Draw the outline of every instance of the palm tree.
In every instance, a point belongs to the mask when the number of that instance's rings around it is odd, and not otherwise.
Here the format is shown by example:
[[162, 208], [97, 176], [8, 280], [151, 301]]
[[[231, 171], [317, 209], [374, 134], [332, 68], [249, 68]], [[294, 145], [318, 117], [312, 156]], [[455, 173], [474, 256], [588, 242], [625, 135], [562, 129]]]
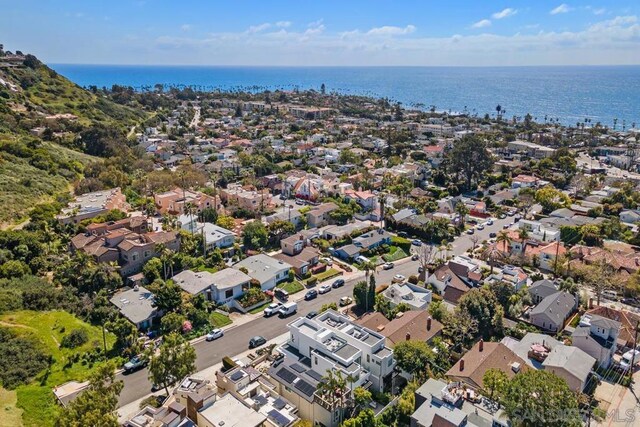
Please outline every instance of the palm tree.
[[376, 265], [373, 261], [368, 261], [361, 264], [361, 268], [365, 271], [365, 277], [367, 282], [369, 281], [369, 277], [371, 272], [375, 273]]
[[528, 232], [526, 229], [520, 228], [518, 231], [518, 236], [521, 242], [522, 250], [521, 249], [523, 256], [525, 252], [525, 247], [526, 243], [525, 242], [526, 240], [529, 236]]
[[316, 391], [323, 400], [330, 405], [331, 411], [338, 409], [337, 408], [341, 410], [340, 421], [342, 421], [342, 410], [345, 405], [348, 391], [346, 386], [348, 381], [343, 376], [341, 371], [337, 370], [335, 371], [328, 369], [325, 376], [324, 375], [319, 383]]
[[512, 240], [509, 234], [506, 230], [503, 230], [498, 233], [496, 240], [496, 243], [502, 243], [503, 248], [502, 248], [504, 253], [508, 255], [507, 246], [511, 244]]
[[491, 269], [490, 273], [492, 276], [495, 263], [495, 260], [503, 256], [503, 253], [498, 249], [497, 244], [492, 244], [487, 247], [484, 252], [484, 256], [489, 262]]

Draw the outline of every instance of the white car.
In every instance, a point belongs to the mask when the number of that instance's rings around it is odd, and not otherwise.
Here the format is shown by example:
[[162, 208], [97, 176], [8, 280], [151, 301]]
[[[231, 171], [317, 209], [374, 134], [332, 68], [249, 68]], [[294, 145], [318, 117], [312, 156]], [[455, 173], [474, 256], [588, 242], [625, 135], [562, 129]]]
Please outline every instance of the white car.
[[266, 308], [264, 310], [264, 316], [267, 317], [274, 316], [272, 315], [278, 314], [279, 309], [282, 305], [282, 303], [278, 302], [276, 302], [271, 304]]
[[394, 282], [401, 282], [405, 281], [405, 276], [401, 274], [398, 274], [394, 276], [393, 279]]
[[320, 261], [324, 262], [327, 266], [331, 267], [333, 265], [333, 261], [330, 258], [326, 257], [322, 257], [324, 258], [320, 258]]
[[332, 288], [331, 287], [330, 285], [326, 284], [319, 287], [318, 292], [320, 294], [324, 294], [330, 292]]
[[482, 230], [484, 229], [484, 225], [482, 224], [480, 224], [476, 226], [477, 230]]
[[394, 263], [390, 262], [388, 262], [384, 264], [383, 267], [384, 270], [389, 270], [393, 268], [394, 267]]
[[489, 226], [493, 225], [493, 221], [494, 220], [490, 219], [485, 223]]
[[223, 336], [224, 334], [222, 329], [216, 328], [209, 332], [206, 336], [206, 341], [212, 341], [217, 339]]

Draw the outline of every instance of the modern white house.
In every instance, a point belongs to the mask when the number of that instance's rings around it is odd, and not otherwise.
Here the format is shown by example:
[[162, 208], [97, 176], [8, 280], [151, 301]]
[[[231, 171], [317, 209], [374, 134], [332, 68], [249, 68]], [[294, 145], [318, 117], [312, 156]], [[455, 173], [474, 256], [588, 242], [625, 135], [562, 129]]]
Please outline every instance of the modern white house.
[[580, 320], [578, 327], [576, 327], [572, 335], [572, 345], [582, 350], [597, 360], [599, 366], [603, 368], [608, 368], [612, 362], [617, 346], [617, 342], [621, 326], [620, 322], [593, 314], [585, 314]]
[[[543, 242], [560, 241], [560, 229], [553, 229], [546, 227], [540, 222], [536, 221], [521, 219], [518, 223], [520, 229], [526, 230], [528, 234], [528, 238]], [[512, 242], [513, 244], [517, 242]]]
[[402, 304], [409, 306], [411, 310], [426, 310], [431, 302], [432, 298], [432, 294], [431, 290], [407, 282], [405, 283], [393, 283], [382, 293], [383, 297], [389, 301], [392, 307]]
[[194, 234], [200, 234], [203, 236], [207, 250], [211, 250], [215, 248], [219, 248], [221, 249], [233, 246], [237, 235], [233, 232], [217, 225], [207, 222], [203, 223], [197, 221], [197, 217], [193, 215], [183, 215], [178, 216], [178, 225], [184, 230]]

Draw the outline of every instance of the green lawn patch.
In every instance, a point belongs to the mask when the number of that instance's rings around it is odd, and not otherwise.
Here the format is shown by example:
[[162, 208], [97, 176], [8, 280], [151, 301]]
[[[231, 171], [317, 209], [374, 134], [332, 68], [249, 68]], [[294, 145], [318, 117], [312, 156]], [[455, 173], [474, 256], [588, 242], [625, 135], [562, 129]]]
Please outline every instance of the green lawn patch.
[[318, 280], [320, 282], [324, 281], [333, 277], [340, 275], [339, 271], [333, 268], [329, 268], [323, 272], [316, 274], [315, 276]]
[[296, 280], [295, 280], [291, 282], [285, 282], [278, 285], [276, 286], [288, 292], [290, 295], [301, 291], [305, 288], [304, 287], [301, 283]]
[[254, 308], [248, 312], [251, 314], [255, 314], [260, 313], [271, 304], [271, 301], [268, 301], [263, 304]]
[[53, 426], [59, 411], [59, 406], [56, 401], [50, 386], [31, 385], [21, 386], [17, 388], [18, 407], [23, 410], [22, 418], [22, 422], [25, 427], [40, 427]]
[[225, 326], [226, 326], [232, 323], [232, 320], [227, 316], [223, 314], [216, 312], [212, 312], [209, 319], [211, 324], [214, 328], [219, 328]]
[[23, 426], [22, 419], [22, 410], [17, 407], [17, 392], [6, 390], [0, 387], [0, 427], [18, 427]]
[[397, 261], [404, 258], [408, 256], [408, 255], [404, 250], [399, 247], [393, 246], [391, 246], [389, 252], [381, 257], [386, 261], [389, 262]]

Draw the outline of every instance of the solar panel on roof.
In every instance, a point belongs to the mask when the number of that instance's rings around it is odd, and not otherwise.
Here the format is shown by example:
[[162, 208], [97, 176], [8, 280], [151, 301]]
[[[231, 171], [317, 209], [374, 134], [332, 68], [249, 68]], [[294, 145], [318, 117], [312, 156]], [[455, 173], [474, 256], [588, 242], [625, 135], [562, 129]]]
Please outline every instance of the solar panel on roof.
[[236, 371], [238, 372], [234, 372], [231, 376], [230, 379], [235, 382], [236, 381], [240, 380], [244, 375], [242, 371]]
[[285, 368], [281, 368], [276, 374], [276, 375], [284, 380], [289, 383], [292, 383], [297, 377], [297, 375], [290, 371]]
[[273, 405], [275, 408], [279, 410], [284, 408], [287, 404], [281, 397], [279, 397], [274, 401]]
[[316, 371], [314, 370], [310, 370], [306, 372], [306, 374], [315, 380], [319, 381], [322, 379], [322, 375]]
[[255, 395], [253, 399], [261, 406], [263, 406], [268, 403], [268, 402], [267, 398], [262, 395]]
[[304, 380], [300, 379], [295, 385], [295, 388], [299, 390], [307, 396], [312, 397], [316, 389], [315, 387]]
[[306, 369], [298, 364], [296, 363], [293, 364], [289, 366], [294, 370], [299, 373], [302, 373], [306, 371]]
[[267, 415], [273, 420], [274, 420], [277, 425], [281, 426], [285, 426], [290, 423], [290, 419], [275, 409], [270, 410]]

